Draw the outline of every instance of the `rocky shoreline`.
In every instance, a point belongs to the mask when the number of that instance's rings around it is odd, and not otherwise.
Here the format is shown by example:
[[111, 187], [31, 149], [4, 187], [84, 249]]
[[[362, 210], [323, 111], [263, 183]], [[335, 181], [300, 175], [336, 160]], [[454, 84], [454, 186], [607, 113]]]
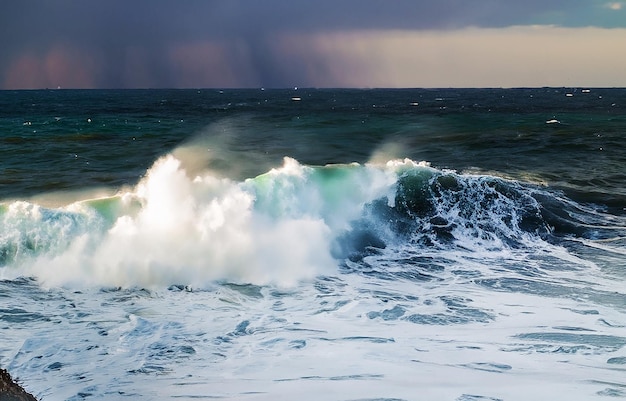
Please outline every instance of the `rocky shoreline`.
[[37, 401], [37, 399], [33, 396], [27, 392], [17, 383], [12, 379], [9, 373], [5, 370], [0, 368], [0, 401]]

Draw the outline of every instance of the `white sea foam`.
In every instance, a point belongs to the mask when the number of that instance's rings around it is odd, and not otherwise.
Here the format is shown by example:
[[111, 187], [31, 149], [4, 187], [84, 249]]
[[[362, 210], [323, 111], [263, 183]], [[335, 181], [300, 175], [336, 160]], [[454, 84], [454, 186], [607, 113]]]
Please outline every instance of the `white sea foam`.
[[[158, 160], [135, 189], [107, 200], [80, 202], [59, 209], [43, 209], [36, 205], [22, 202], [13, 203], [4, 217], [8, 222], [15, 216], [14, 236], [26, 235], [42, 244], [32, 247], [30, 256], [18, 250], [13, 256], [17, 275], [32, 275], [48, 286], [86, 286], [157, 287], [180, 284], [203, 287], [216, 280], [260, 284], [294, 285], [296, 282], [335, 272], [338, 262], [331, 255], [334, 240], [349, 228], [350, 222], [359, 217], [365, 204], [386, 195], [392, 200], [395, 181], [395, 169], [410, 165], [408, 161], [393, 164], [389, 169], [356, 165], [319, 168], [304, 166], [287, 157], [283, 166], [256, 178], [240, 182], [217, 177], [206, 171], [191, 177], [174, 156], [168, 155]], [[5, 241], [23, 244], [25, 239], [5, 237]], [[49, 217], [42, 216], [41, 210], [45, 210]]]
[[[447, 399], [451, 400], [602, 399], [607, 395], [624, 396], [624, 297], [618, 284], [603, 270], [560, 245], [547, 242], [533, 230], [523, 231], [515, 214], [539, 209], [529, 190], [493, 177], [443, 172], [407, 159], [367, 165], [307, 166], [287, 157], [282, 166], [240, 183], [203, 170], [191, 173], [172, 154], [159, 159], [135, 188], [111, 198], [82, 201], [51, 210], [25, 201], [2, 206], [2, 240], [8, 262], [1, 270], [6, 279], [27, 275], [37, 278], [0, 281], [0, 320], [6, 324], [0, 344], [0, 363], [25, 382], [28, 389], [44, 399], [122, 398], [152, 399], [218, 397], [229, 399]], [[357, 229], [369, 229], [386, 239], [406, 235], [385, 248], [367, 247], [353, 260], [332, 257], [335, 242]], [[388, 232], [404, 218], [409, 226], [405, 234]], [[393, 210], [407, 208], [404, 215]]]
[[213, 280], [226, 279], [245, 282], [290, 284], [296, 280], [313, 277], [331, 264], [328, 242], [328, 229], [322, 220], [313, 216], [302, 216], [274, 221], [255, 214], [253, 210], [253, 196], [236, 183], [207, 175], [190, 178], [180, 167], [179, 161], [168, 155], [157, 162], [132, 193], [120, 198], [120, 202], [136, 201], [142, 205], [137, 215], [119, 215], [106, 232], [89, 232], [75, 237], [67, 250], [39, 256], [26, 270], [47, 285], [68, 285], [158, 286], [174, 284], [204, 285]]
[[[250, 286], [214, 286], [206, 291], [80, 291], [53, 289], [45, 292], [30, 287], [27, 294], [20, 294], [20, 286], [2, 288], [12, 295], [6, 307], [25, 312], [12, 315], [23, 320], [5, 333], [0, 349], [1, 362], [27, 383], [29, 389], [45, 399], [68, 399], [89, 393], [104, 399], [116, 399], [129, 394], [138, 399], [218, 397], [230, 399], [318, 399], [321, 395], [338, 399], [498, 399], [513, 401], [532, 398], [603, 399], [603, 393], [623, 394], [623, 372], [620, 364], [606, 364], [609, 359], [623, 356], [623, 313], [599, 302], [554, 294], [532, 294], [477, 285], [473, 280], [442, 276], [443, 280], [425, 283], [379, 279], [371, 275], [348, 274], [312, 282], [303, 282], [288, 290]], [[492, 315], [488, 321], [428, 320], [452, 313], [471, 318], [478, 309]], [[443, 301], [453, 299], [460, 308], [453, 312]]]

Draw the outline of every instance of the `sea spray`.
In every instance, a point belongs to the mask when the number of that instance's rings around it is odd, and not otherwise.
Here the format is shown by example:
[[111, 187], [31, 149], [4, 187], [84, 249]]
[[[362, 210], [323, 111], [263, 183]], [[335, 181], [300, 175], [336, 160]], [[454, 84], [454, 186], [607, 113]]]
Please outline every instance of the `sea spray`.
[[323, 275], [335, 275], [346, 259], [357, 261], [386, 248], [393, 254], [399, 250], [413, 257], [447, 249], [449, 255], [492, 257], [507, 258], [511, 250], [533, 248], [556, 254], [568, 254], [558, 250], [553, 232], [553, 212], [566, 206], [559, 199], [537, 186], [486, 175], [463, 174], [432, 168], [426, 163], [403, 159], [380, 163], [309, 166], [287, 157], [282, 165], [256, 177], [240, 181], [218, 177], [206, 170], [190, 174], [178, 158], [170, 154], [158, 159], [134, 189], [112, 197], [80, 201], [61, 208], [50, 209], [26, 202], [12, 202], [2, 211], [3, 227], [0, 245], [4, 277], [33, 276], [46, 286], [101, 286], [157, 288], [175, 285], [206, 287], [217, 281], [288, 286]]
[[[45, 285], [147, 287], [181, 284], [202, 287], [215, 280], [261, 284], [292, 285], [301, 280], [335, 272], [337, 261], [332, 254], [333, 244], [341, 234], [350, 229], [350, 222], [359, 217], [365, 205], [382, 197], [392, 198], [396, 174], [379, 167], [366, 167], [358, 165], [317, 167], [303, 166], [293, 159], [285, 158], [284, 165], [258, 177], [241, 182], [216, 177], [207, 172], [190, 177], [175, 157], [168, 155], [159, 159], [132, 191], [106, 199], [87, 200], [57, 209], [45, 209], [33, 204], [13, 203], [8, 209], [32, 210], [20, 214], [12, 230], [3, 233], [5, 264], [15, 274], [35, 276]], [[29, 253], [12, 249], [21, 244], [40, 240], [41, 235], [52, 231], [45, 246], [29, 246]], [[15, 221], [14, 213], [4, 212], [5, 222]]]
[[46, 254], [38, 256], [27, 270], [47, 285], [81, 285], [142, 286], [146, 287], [179, 284], [202, 286], [213, 280], [222, 279], [238, 282], [289, 284], [301, 279], [315, 276], [323, 268], [332, 264], [328, 251], [327, 227], [321, 220], [307, 217], [273, 221], [253, 212], [254, 197], [235, 182], [206, 175], [190, 178], [180, 167], [180, 162], [171, 156], [166, 156], [156, 162], [132, 194], [119, 198], [120, 203], [130, 199], [142, 205], [136, 215], [120, 215], [106, 232], [77, 236], [66, 251], [54, 255]]

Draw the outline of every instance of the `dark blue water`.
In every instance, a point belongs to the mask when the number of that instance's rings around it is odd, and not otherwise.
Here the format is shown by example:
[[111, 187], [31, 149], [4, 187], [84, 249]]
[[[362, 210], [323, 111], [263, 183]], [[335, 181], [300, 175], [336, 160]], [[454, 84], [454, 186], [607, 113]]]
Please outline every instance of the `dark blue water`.
[[133, 185], [157, 157], [192, 139], [220, 140], [225, 142], [227, 155], [218, 155], [210, 166], [229, 176], [232, 163], [246, 164], [252, 155], [259, 159], [237, 172], [239, 179], [255, 176], [280, 163], [284, 156], [292, 157], [304, 164], [322, 165], [330, 163], [367, 162], [378, 152], [387, 151], [390, 156], [430, 161], [435, 167], [463, 170], [472, 168], [520, 177], [527, 175], [597, 201], [619, 202], [624, 193], [624, 135], [626, 124], [626, 91], [619, 89], [541, 89], [350, 90], [236, 90], [4, 91], [0, 93], [0, 136], [3, 152], [0, 198], [27, 196], [51, 190], [80, 189], [85, 187]]

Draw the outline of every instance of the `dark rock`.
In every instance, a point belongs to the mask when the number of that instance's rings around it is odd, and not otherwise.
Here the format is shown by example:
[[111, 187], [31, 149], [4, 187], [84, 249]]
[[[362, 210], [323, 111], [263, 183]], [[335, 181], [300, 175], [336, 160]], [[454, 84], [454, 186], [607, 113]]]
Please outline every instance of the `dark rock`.
[[9, 373], [5, 370], [0, 368], [0, 401], [38, 401], [35, 397], [28, 393], [17, 383], [12, 379]]

